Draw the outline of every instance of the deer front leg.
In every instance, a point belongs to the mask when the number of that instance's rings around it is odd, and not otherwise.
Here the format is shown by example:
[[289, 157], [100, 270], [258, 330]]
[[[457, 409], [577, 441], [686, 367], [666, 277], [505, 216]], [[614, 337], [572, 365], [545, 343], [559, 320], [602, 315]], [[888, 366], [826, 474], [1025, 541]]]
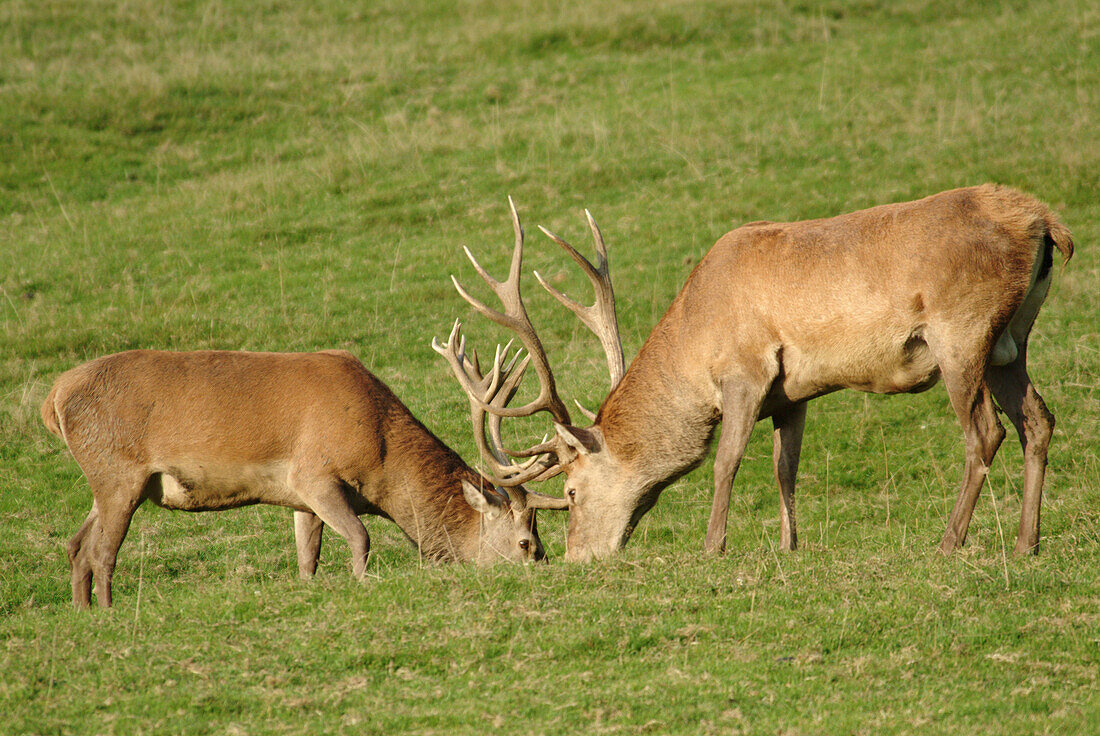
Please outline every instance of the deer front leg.
[[781, 528], [780, 549], [789, 551], [797, 549], [797, 539], [795, 515], [795, 485], [798, 468], [806, 414], [806, 403], [803, 402], [773, 416], [773, 464], [775, 476], [780, 489], [781, 505]]
[[329, 526], [348, 542], [352, 555], [351, 560], [353, 573], [356, 578], [364, 579], [370, 544], [369, 537], [362, 523], [351, 506], [339, 481], [326, 477], [313, 477], [300, 473], [293, 473], [290, 480], [291, 486], [321, 522]]
[[294, 527], [298, 569], [300, 579], [305, 580], [311, 579], [315, 574], [318, 563], [322, 540], [323, 522], [314, 513], [303, 511], [294, 511]]
[[725, 550], [727, 522], [732, 484], [746, 448], [752, 429], [758, 418], [765, 393], [740, 382], [725, 381], [722, 388], [722, 426], [714, 464], [714, 494], [711, 513], [704, 548], [707, 553], [720, 554]]

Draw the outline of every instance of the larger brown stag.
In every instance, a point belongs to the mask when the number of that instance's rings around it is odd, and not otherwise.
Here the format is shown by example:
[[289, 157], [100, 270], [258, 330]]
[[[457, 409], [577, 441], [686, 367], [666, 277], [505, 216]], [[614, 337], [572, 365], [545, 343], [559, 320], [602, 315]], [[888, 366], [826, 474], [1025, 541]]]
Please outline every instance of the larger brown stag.
[[[504, 312], [494, 311], [454, 285], [480, 313], [517, 332], [535, 363], [541, 386], [539, 398], [520, 408], [482, 407], [502, 417], [550, 412], [556, 426], [554, 439], [510, 455], [540, 458], [527, 468], [498, 472], [501, 483], [541, 480], [564, 471], [569, 517], [566, 560], [584, 560], [612, 553], [626, 544], [641, 517], [655, 504], [662, 489], [702, 462], [718, 424], [722, 423], [714, 467], [714, 499], [704, 547], [713, 552], [724, 550], [731, 487], [755, 422], [771, 417], [774, 430], [774, 469], [781, 497], [781, 548], [797, 547], [793, 494], [808, 400], [844, 388], [884, 394], [924, 391], [942, 379], [967, 441], [962, 484], [940, 546], [947, 553], [963, 544], [981, 486], [1004, 435], [993, 404], [999, 405], [1016, 429], [1024, 451], [1024, 486], [1016, 553], [1034, 552], [1038, 544], [1040, 501], [1054, 419], [1029, 378], [1026, 366], [1028, 336], [1051, 283], [1053, 248], [1068, 261], [1074, 250], [1069, 232], [1045, 205], [1011, 188], [987, 185], [943, 192], [917, 201], [880, 206], [831, 218], [789, 223], [753, 222], [724, 235], [703, 258], [624, 374], [603, 236], [588, 215], [600, 259], [596, 268], [564, 241], [544, 230], [580, 264], [596, 287], [597, 303], [585, 308], [538, 280], [601, 337], [614, 385], [589, 428], [575, 427], [558, 395], [546, 355], [528, 319], [518, 288], [524, 235], [513, 205], [515, 241], [510, 279], [497, 283], [466, 253], [503, 302]], [[476, 389], [454, 348], [457, 329], [449, 345], [453, 372], [469, 393]]]
[[[561, 505], [513, 484], [501, 492], [424, 427], [384, 384], [345, 350], [310, 353], [261, 353], [222, 351], [171, 352], [139, 350], [102, 357], [71, 369], [58, 377], [41, 410], [46, 428], [64, 440], [90, 484], [94, 502], [83, 524], [68, 544], [74, 606], [90, 606], [92, 579], [100, 606], [111, 606], [111, 583], [118, 552], [137, 508], [146, 500], [165, 508], [192, 511], [220, 510], [260, 503], [294, 508], [299, 572], [309, 578], [316, 568], [323, 523], [331, 526], [351, 546], [353, 574], [364, 576], [370, 539], [358, 515], [372, 514], [393, 520], [428, 559], [461, 561], [540, 560], [545, 556], [537, 531], [535, 508]], [[464, 367], [476, 380], [479, 401], [506, 406], [522, 373], [498, 363], [483, 377], [475, 356]], [[471, 403], [474, 431], [483, 444], [484, 411]]]

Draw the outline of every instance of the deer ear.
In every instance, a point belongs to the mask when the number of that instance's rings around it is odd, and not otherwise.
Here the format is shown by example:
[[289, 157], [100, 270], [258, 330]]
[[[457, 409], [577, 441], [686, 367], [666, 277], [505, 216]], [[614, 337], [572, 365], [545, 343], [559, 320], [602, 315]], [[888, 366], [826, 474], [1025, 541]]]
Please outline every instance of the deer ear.
[[599, 449], [599, 443], [595, 431], [561, 424], [554, 423], [555, 430], [559, 438], [580, 455], [586, 455]]
[[504, 511], [507, 505], [507, 500], [500, 495], [492, 486], [483, 489], [475, 486], [468, 481], [462, 480], [463, 495], [469, 505], [490, 520], [494, 519]]

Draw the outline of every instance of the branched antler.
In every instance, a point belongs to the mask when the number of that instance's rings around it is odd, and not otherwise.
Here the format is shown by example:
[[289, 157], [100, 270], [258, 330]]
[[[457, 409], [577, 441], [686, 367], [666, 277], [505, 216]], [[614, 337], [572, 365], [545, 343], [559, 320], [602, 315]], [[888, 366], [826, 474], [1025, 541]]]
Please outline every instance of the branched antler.
[[[456, 321], [447, 342], [442, 345], [433, 338], [432, 347], [447, 359], [453, 373], [469, 399], [475, 439], [486, 466], [491, 470], [493, 483], [511, 489], [512, 503], [521, 503], [524, 496], [528, 507], [564, 508], [565, 500], [529, 492], [521, 488], [522, 483], [547, 479], [561, 472], [563, 459], [572, 452], [559, 436], [523, 450], [515, 451], [506, 448], [500, 437], [501, 418], [527, 416], [546, 410], [560, 424], [569, 425], [569, 413], [557, 392], [554, 377], [544, 349], [528, 315], [521, 296], [521, 277], [524, 234], [513, 199], [508, 198], [515, 240], [509, 274], [505, 281], [496, 280], [481, 266], [468, 248], [463, 249], [475, 269], [501, 302], [503, 311], [491, 308], [471, 295], [453, 275], [452, 280], [459, 294], [482, 315], [514, 332], [528, 353], [520, 360], [520, 350], [508, 361], [507, 356], [512, 343], [497, 348], [492, 367], [488, 373], [482, 373], [475, 350], [468, 357], [460, 322]], [[614, 388], [625, 374], [605, 243], [594, 218], [586, 211], [586, 216], [596, 244], [598, 265], [594, 266], [565, 241], [543, 228], [543, 232], [564, 248], [586, 273], [596, 293], [596, 302], [590, 306], [582, 305], [552, 287], [535, 271], [535, 276], [546, 290], [578, 316], [599, 338], [604, 349]], [[529, 365], [533, 365], [539, 380], [539, 393], [535, 399], [519, 407], [508, 407]], [[524, 463], [513, 463], [507, 456], [532, 458]], [[592, 414], [581, 408], [591, 419]]]
[[[468, 248], [464, 248], [465, 253], [479, 274], [499, 298], [504, 308], [503, 312], [492, 309], [469, 294], [453, 275], [452, 280], [460, 295], [482, 315], [516, 333], [526, 349], [533, 363], [540, 384], [539, 395], [529, 403], [519, 407], [493, 409], [483, 404], [482, 408], [505, 417], [529, 416], [540, 411], [548, 411], [558, 423], [568, 424], [570, 420], [567, 408], [558, 395], [552, 371], [544, 349], [531, 323], [522, 300], [520, 288], [524, 234], [513, 200], [509, 196], [509, 202], [515, 238], [515, 242], [508, 279], [502, 282], [489, 275], [481, 266]], [[469, 376], [458, 380], [469, 393]]]
[[[506, 407], [517, 391], [530, 361], [530, 354], [519, 361], [521, 351], [517, 351], [510, 361], [505, 362], [512, 343], [497, 347], [491, 370], [486, 374], [482, 373], [476, 350], [466, 354], [465, 338], [461, 334], [461, 323], [457, 320], [446, 344], [441, 345], [433, 338], [432, 347], [448, 361], [455, 376], [463, 387], [469, 400], [474, 437], [481, 457], [491, 472], [486, 474], [490, 481], [506, 489], [514, 505], [535, 507], [536, 497], [561, 503], [561, 499], [532, 493], [521, 487], [523, 483], [547, 479], [560, 472], [560, 465], [547, 454], [557, 449], [554, 443], [544, 443], [520, 452], [511, 452], [504, 447], [500, 433], [502, 416], [498, 412]], [[526, 463], [512, 463], [507, 456], [531, 457]], [[540, 501], [540, 508], [560, 508]], [[486, 432], [486, 414], [488, 414], [488, 436]]]
[[568, 242], [541, 226], [540, 230], [563, 248], [581, 268], [592, 283], [595, 293], [595, 302], [590, 306], [584, 306], [553, 287], [535, 270], [534, 275], [545, 289], [560, 302], [569, 309], [598, 337], [604, 350], [613, 390], [625, 375], [625, 362], [618, 328], [614, 294], [612, 286], [605, 242], [601, 232], [590, 212], [586, 208], [585, 215], [594, 238], [597, 254], [598, 266], [594, 266]]

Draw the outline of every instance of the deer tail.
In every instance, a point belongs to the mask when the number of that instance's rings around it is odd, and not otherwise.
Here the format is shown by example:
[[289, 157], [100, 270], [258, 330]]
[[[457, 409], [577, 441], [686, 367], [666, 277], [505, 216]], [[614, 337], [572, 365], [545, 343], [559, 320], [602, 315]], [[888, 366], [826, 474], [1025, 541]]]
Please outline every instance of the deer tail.
[[1057, 248], [1063, 257], [1063, 266], [1072, 258], [1074, 252], [1074, 246], [1071, 233], [1069, 229], [1061, 223], [1053, 213], [1048, 213], [1046, 219], [1047, 240]]
[[60, 424], [60, 420], [57, 410], [56, 401], [59, 388], [59, 383], [55, 383], [51, 389], [41, 408], [41, 418], [47, 430], [56, 436], [64, 440], [64, 434]]

